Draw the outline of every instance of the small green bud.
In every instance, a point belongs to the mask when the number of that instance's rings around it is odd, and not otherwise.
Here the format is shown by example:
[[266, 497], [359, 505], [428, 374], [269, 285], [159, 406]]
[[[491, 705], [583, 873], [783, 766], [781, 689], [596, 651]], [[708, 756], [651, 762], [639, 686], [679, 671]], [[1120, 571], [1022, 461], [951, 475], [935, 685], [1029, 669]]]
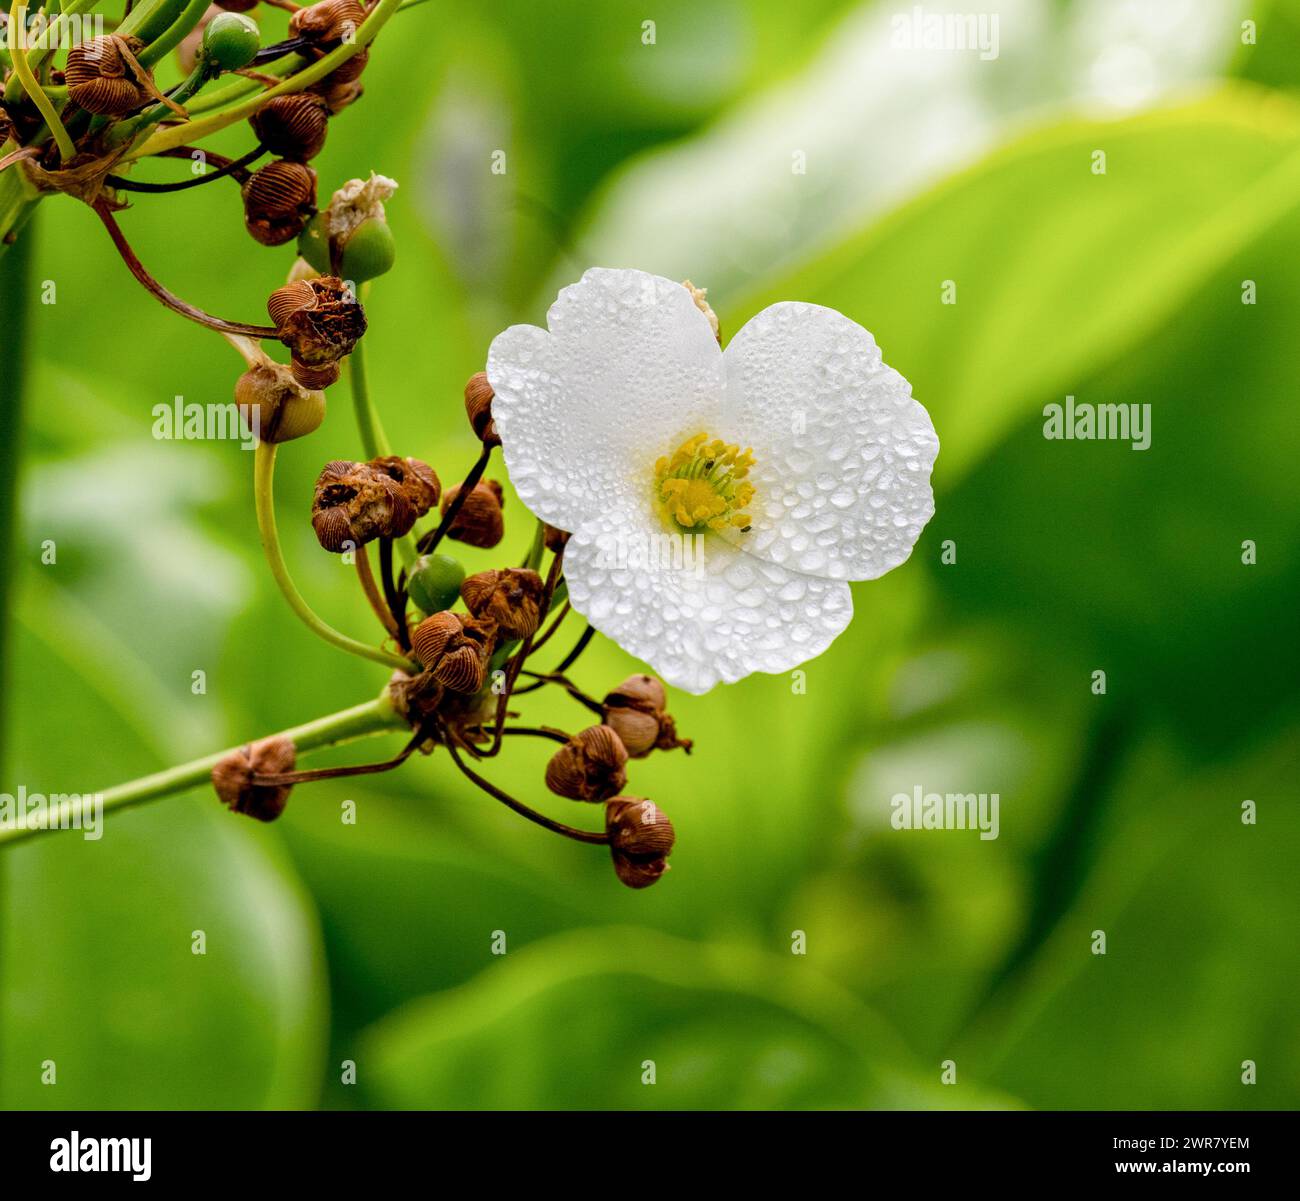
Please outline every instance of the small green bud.
[[242, 13], [222, 12], [213, 18], [205, 29], [202, 41], [201, 58], [207, 65], [217, 70], [232, 71], [246, 67], [253, 59], [260, 48], [260, 31], [256, 23]]
[[428, 556], [423, 556], [417, 560], [407, 583], [408, 594], [417, 607], [426, 614], [433, 614], [448, 609], [457, 601], [461, 584], [465, 577], [464, 566], [453, 557], [440, 553]]
[[375, 217], [363, 222], [348, 238], [344, 246], [341, 264], [343, 277], [358, 283], [376, 278], [390, 271], [394, 264], [396, 254], [395, 239], [386, 222]]

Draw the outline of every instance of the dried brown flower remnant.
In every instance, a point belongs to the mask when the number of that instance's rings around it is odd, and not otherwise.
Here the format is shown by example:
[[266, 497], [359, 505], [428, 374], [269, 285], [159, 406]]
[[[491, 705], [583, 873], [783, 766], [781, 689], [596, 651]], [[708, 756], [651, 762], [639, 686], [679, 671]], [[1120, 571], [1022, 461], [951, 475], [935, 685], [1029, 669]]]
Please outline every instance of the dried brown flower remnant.
[[333, 554], [364, 545], [378, 537], [398, 538], [409, 531], [415, 520], [415, 510], [401, 486], [390, 476], [367, 463], [332, 461], [325, 466], [317, 480], [312, 507], [312, 526], [322, 547]]
[[460, 594], [470, 612], [476, 616], [492, 620], [505, 638], [526, 638], [537, 630], [542, 616], [540, 607], [545, 584], [538, 572], [525, 568], [508, 568], [481, 572], [467, 578], [461, 583]]
[[363, 308], [341, 280], [331, 275], [316, 278], [295, 280], [272, 293], [268, 301], [268, 312], [280, 335], [280, 340], [291, 350], [295, 364], [311, 368], [320, 368], [336, 362], [350, 353], [366, 329], [366, 320]]
[[[447, 531], [448, 538], [481, 548], [491, 548], [499, 544], [504, 535], [503, 502], [503, 489], [498, 481], [489, 480], [478, 483], [466, 498]], [[441, 510], [444, 516], [460, 492], [460, 484], [448, 489], [444, 495]]]
[[364, 86], [357, 80], [340, 82], [334, 78], [334, 74], [330, 74], [307, 90], [320, 96], [324, 101], [330, 115], [336, 115], [358, 100], [364, 94]]
[[382, 456], [370, 461], [370, 467], [387, 475], [398, 484], [414, 511], [416, 519], [422, 517], [437, 504], [441, 494], [441, 484], [434, 470], [426, 463], [420, 460], [395, 456]]
[[304, 162], [316, 156], [324, 146], [328, 130], [328, 109], [324, 98], [311, 93], [297, 93], [274, 97], [250, 118], [250, 124], [262, 145], [281, 158]]
[[284, 811], [292, 785], [258, 785], [253, 782], [254, 775], [276, 775], [291, 772], [295, 767], [296, 751], [293, 741], [283, 736], [274, 736], [231, 751], [214, 766], [211, 773], [212, 782], [219, 798], [234, 811], [264, 821], [272, 821]]
[[412, 631], [412, 649], [432, 679], [454, 693], [477, 693], [485, 682], [487, 665], [494, 643], [495, 630], [490, 623], [464, 618], [448, 611], [430, 615]]
[[652, 801], [639, 798], [615, 797], [606, 804], [606, 828], [615, 870], [620, 880], [630, 888], [640, 889], [657, 882], [668, 869], [666, 858], [671, 852], [675, 839], [672, 823]]
[[664, 750], [682, 748], [689, 752], [693, 742], [677, 738], [674, 719], [666, 712], [666, 695], [664, 687], [658, 679], [646, 674], [637, 674], [629, 677], [605, 696], [603, 703], [603, 720], [619, 734], [632, 758], [643, 758], [656, 748]]
[[250, 234], [262, 245], [275, 246], [289, 242], [298, 236], [316, 209], [316, 174], [311, 168], [297, 162], [278, 160], [266, 165], [253, 174], [243, 186], [246, 226]]
[[285, 442], [313, 432], [322, 422], [325, 412], [325, 398], [322, 392], [304, 387], [287, 367], [272, 362], [253, 365], [240, 377], [235, 386], [235, 399], [245, 422], [262, 441], [272, 443]]
[[464, 390], [466, 412], [475, 434], [485, 445], [496, 446], [501, 444], [492, 415], [491, 408], [495, 393], [484, 372], [479, 372], [469, 378]]
[[546, 770], [546, 784], [551, 791], [566, 798], [585, 801], [602, 801], [616, 795], [626, 784], [625, 766], [628, 754], [617, 734], [609, 727], [601, 725], [587, 728], [570, 739], [551, 759]]

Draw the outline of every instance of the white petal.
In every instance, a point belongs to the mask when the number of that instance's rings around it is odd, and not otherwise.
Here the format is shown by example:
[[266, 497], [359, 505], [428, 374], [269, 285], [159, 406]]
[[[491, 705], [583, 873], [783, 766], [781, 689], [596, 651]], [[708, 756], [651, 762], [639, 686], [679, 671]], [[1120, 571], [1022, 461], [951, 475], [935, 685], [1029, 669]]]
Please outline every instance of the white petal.
[[749, 476], [756, 489], [750, 533], [727, 535], [753, 554], [805, 573], [843, 580], [874, 579], [904, 562], [934, 510], [930, 476], [939, 446], [928, 412], [912, 398], [909, 382], [883, 363], [872, 334], [834, 310], [806, 303], [782, 302], [763, 310], [739, 331], [726, 348], [727, 398], [723, 437], [753, 447], [756, 463]]
[[566, 544], [564, 567], [571, 605], [598, 630], [647, 663], [669, 683], [692, 693], [704, 693], [720, 682], [732, 683], [755, 671], [784, 672], [822, 653], [852, 618], [852, 599], [846, 583], [804, 575], [749, 555], [714, 536], [686, 539], [664, 534], [649, 523], [630, 527], [611, 520], [583, 525]]
[[691, 435], [718, 423], [724, 391], [722, 356], [707, 319], [681, 284], [636, 270], [589, 269], [580, 282], [562, 290], [548, 313], [549, 332], [533, 326], [512, 326], [493, 339], [486, 369], [496, 395], [492, 410], [510, 477], [524, 504], [537, 516], [561, 529], [574, 530], [585, 520], [647, 506], [653, 489], [653, 463]]

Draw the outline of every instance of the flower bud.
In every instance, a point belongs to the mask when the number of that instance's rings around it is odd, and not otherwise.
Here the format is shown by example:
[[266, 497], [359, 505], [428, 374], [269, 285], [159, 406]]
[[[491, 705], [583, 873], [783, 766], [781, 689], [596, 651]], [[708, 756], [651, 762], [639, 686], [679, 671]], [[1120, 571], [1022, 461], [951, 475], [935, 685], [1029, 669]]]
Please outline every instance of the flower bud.
[[256, 23], [242, 14], [228, 11], [217, 15], [205, 26], [198, 58], [208, 64], [213, 75], [226, 71], [236, 71], [249, 65], [260, 48], [260, 32]]
[[315, 157], [324, 146], [328, 130], [328, 112], [324, 99], [310, 92], [276, 96], [260, 108], [250, 119], [250, 123], [261, 144], [271, 153], [284, 159], [305, 162]]
[[257, 241], [266, 246], [281, 245], [297, 237], [316, 207], [316, 174], [312, 169], [300, 163], [277, 159], [255, 172], [243, 186], [246, 228]]
[[543, 580], [537, 572], [526, 568], [509, 568], [480, 572], [464, 580], [459, 592], [470, 612], [475, 616], [492, 620], [507, 639], [523, 639], [534, 633], [542, 620], [540, 606], [544, 590]]
[[625, 767], [628, 755], [617, 735], [608, 726], [588, 727], [576, 735], [557, 751], [548, 764], [545, 776], [547, 787], [556, 794], [570, 799], [586, 801], [602, 801], [616, 795], [626, 783]]
[[491, 407], [494, 396], [494, 391], [485, 372], [480, 371], [470, 377], [464, 388], [464, 398], [467, 415], [475, 434], [485, 445], [496, 446], [501, 444], [492, 416]]
[[268, 300], [268, 312], [279, 333], [281, 341], [291, 350], [294, 360], [310, 367], [320, 367], [333, 363], [349, 354], [366, 330], [365, 311], [341, 280], [331, 276], [323, 276], [315, 279], [294, 281], [276, 290]]
[[134, 56], [143, 49], [144, 43], [138, 38], [107, 34], [73, 45], [69, 50], [64, 75], [70, 100], [82, 109], [98, 115], [121, 116], [145, 104], [151, 97], [152, 76], [135, 62]]
[[[478, 483], [460, 508], [447, 532], [447, 537], [479, 548], [491, 548], [499, 544], [504, 535], [503, 506], [503, 489], [497, 481], [490, 480]], [[454, 485], [444, 493], [441, 509], [444, 516], [460, 492], [460, 485]]]
[[690, 751], [693, 742], [677, 738], [674, 719], [666, 712], [666, 694], [662, 683], [653, 676], [639, 673], [629, 677], [605, 696], [603, 703], [603, 721], [618, 733], [632, 758], [643, 758], [656, 748], [664, 750], [680, 748]]
[[313, 432], [323, 421], [326, 405], [324, 392], [307, 389], [297, 382], [290, 369], [279, 364], [267, 362], [250, 367], [238, 380], [235, 387], [235, 399], [245, 422], [261, 441], [269, 443], [286, 442]]
[[672, 823], [652, 801], [638, 798], [616, 797], [606, 803], [606, 829], [615, 870], [620, 880], [629, 887], [639, 889], [655, 883], [669, 868], [665, 858], [671, 852], [675, 839]]
[[484, 686], [488, 662], [494, 642], [495, 632], [489, 623], [467, 620], [454, 613], [444, 611], [432, 615], [419, 624], [412, 633], [411, 642], [414, 653], [434, 680], [452, 692], [473, 694]]
[[369, 467], [387, 475], [396, 482], [414, 511], [416, 519], [424, 516], [438, 502], [441, 492], [441, 484], [436, 474], [428, 464], [418, 459], [395, 456], [382, 456], [370, 461]]
[[294, 771], [296, 751], [293, 741], [283, 736], [274, 736], [231, 751], [212, 768], [211, 778], [218, 797], [234, 811], [268, 822], [278, 817], [284, 810], [292, 785], [257, 785], [252, 781], [255, 774], [282, 774]]
[[397, 538], [408, 532], [416, 519], [413, 506], [399, 484], [388, 475], [364, 463], [334, 460], [325, 466], [317, 480], [312, 507], [312, 524], [321, 547], [333, 554], [364, 545], [377, 537]]
[[449, 608], [455, 603], [460, 594], [460, 587], [465, 577], [464, 566], [457, 560], [442, 553], [418, 558], [407, 580], [407, 593], [416, 606], [425, 614], [433, 614]]

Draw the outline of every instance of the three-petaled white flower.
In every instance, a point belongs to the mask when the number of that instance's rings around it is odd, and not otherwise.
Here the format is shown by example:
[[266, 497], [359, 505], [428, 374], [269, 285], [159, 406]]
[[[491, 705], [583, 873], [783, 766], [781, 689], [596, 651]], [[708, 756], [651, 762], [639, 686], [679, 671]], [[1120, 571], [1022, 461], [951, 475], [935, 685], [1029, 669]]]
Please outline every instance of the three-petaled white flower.
[[842, 314], [814, 304], [783, 302], [761, 311], [721, 350], [707, 316], [682, 284], [635, 270], [593, 269], [561, 292], [548, 313], [548, 329], [516, 324], [496, 336], [489, 351], [487, 373], [496, 394], [492, 409], [510, 476], [521, 499], [537, 517], [571, 534], [563, 559], [571, 605], [595, 627], [682, 689], [697, 693], [756, 671], [783, 672], [824, 651], [852, 618], [849, 581], [876, 578], [905, 561], [934, 509], [930, 475], [939, 445], [931, 420], [903, 377], [884, 364], [872, 335]]

